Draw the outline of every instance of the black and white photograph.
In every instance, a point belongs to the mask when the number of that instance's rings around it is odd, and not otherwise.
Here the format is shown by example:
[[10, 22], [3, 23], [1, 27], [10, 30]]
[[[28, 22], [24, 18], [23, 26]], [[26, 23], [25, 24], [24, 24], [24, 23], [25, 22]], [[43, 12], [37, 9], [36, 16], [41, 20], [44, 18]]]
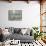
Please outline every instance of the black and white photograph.
[[8, 10], [8, 20], [13, 20], [11, 21], [17, 20], [15, 21], [19, 20], [18, 21], [21, 20], [22, 20], [22, 10]]

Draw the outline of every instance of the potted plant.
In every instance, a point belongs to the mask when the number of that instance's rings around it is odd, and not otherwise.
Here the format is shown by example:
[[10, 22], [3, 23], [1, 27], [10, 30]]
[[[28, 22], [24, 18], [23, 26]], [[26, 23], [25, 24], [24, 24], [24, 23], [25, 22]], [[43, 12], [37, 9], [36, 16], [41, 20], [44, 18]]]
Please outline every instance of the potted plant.
[[42, 32], [39, 32], [38, 28], [39, 29], [38, 27], [32, 27], [35, 32], [34, 35], [34, 39], [35, 41], [38, 37], [41, 38], [42, 34]]

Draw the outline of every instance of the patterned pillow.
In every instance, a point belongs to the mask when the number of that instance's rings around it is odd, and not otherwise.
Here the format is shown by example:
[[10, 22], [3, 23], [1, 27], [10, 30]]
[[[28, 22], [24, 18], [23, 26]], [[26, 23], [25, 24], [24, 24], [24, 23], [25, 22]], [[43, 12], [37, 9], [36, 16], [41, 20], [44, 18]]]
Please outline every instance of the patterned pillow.
[[19, 28], [14, 28], [14, 33], [20, 33], [21, 29]]
[[8, 32], [12, 33], [13, 35], [14, 31], [14, 27], [9, 27]]

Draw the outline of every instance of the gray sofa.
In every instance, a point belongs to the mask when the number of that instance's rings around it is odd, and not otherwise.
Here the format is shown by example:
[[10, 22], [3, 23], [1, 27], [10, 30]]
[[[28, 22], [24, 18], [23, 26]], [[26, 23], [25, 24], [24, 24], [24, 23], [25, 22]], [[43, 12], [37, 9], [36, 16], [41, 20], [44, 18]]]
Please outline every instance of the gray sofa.
[[[11, 33], [10, 34], [9, 36], [4, 36], [4, 40], [10, 39], [11, 40], [15, 39], [16, 40], [20, 40], [21, 43], [30, 43], [34, 41], [34, 38], [31, 34], [31, 36], [27, 34], [29, 33], [27, 33], [23, 35], [21, 32], [21, 30], [22, 28], [16, 28], [11, 27], [7, 30]], [[30, 33], [32, 34], [32, 30]], [[25, 29], [27, 28], [23, 28], [24, 29]]]

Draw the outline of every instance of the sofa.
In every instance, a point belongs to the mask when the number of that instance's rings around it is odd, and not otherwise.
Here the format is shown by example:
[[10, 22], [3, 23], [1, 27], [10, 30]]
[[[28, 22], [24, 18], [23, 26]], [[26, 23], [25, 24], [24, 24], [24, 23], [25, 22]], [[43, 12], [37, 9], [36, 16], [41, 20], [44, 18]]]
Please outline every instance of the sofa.
[[[28, 28], [16, 28], [10, 27], [8, 31], [11, 33], [7, 38], [10, 38], [10, 40], [16, 39], [14, 40], [20, 40], [21, 43], [30, 43], [34, 41], [34, 36], [33, 38], [32, 33], [31, 29], [30, 32], [31, 33], [28, 33], [27, 30], [25, 34], [24, 34], [20, 31], [23, 29], [24, 29], [25, 32], [25, 29], [28, 29]], [[29, 34], [30, 34], [31, 34], [30, 36]], [[29, 30], [28, 30], [28, 31], [29, 31]]]
[[2, 39], [3, 41], [7, 41], [8, 39], [13, 40], [13, 39], [16, 40], [20, 40], [21, 43], [29, 43], [34, 41], [34, 36], [33, 38], [32, 31], [28, 28], [17, 28], [11, 27], [3, 29], [6, 31], [2, 33], [4, 33], [7, 31], [5, 29], [9, 30], [8, 31], [7, 30], [8, 34], [6, 33], [5, 35], [3, 34], [3, 38]]

